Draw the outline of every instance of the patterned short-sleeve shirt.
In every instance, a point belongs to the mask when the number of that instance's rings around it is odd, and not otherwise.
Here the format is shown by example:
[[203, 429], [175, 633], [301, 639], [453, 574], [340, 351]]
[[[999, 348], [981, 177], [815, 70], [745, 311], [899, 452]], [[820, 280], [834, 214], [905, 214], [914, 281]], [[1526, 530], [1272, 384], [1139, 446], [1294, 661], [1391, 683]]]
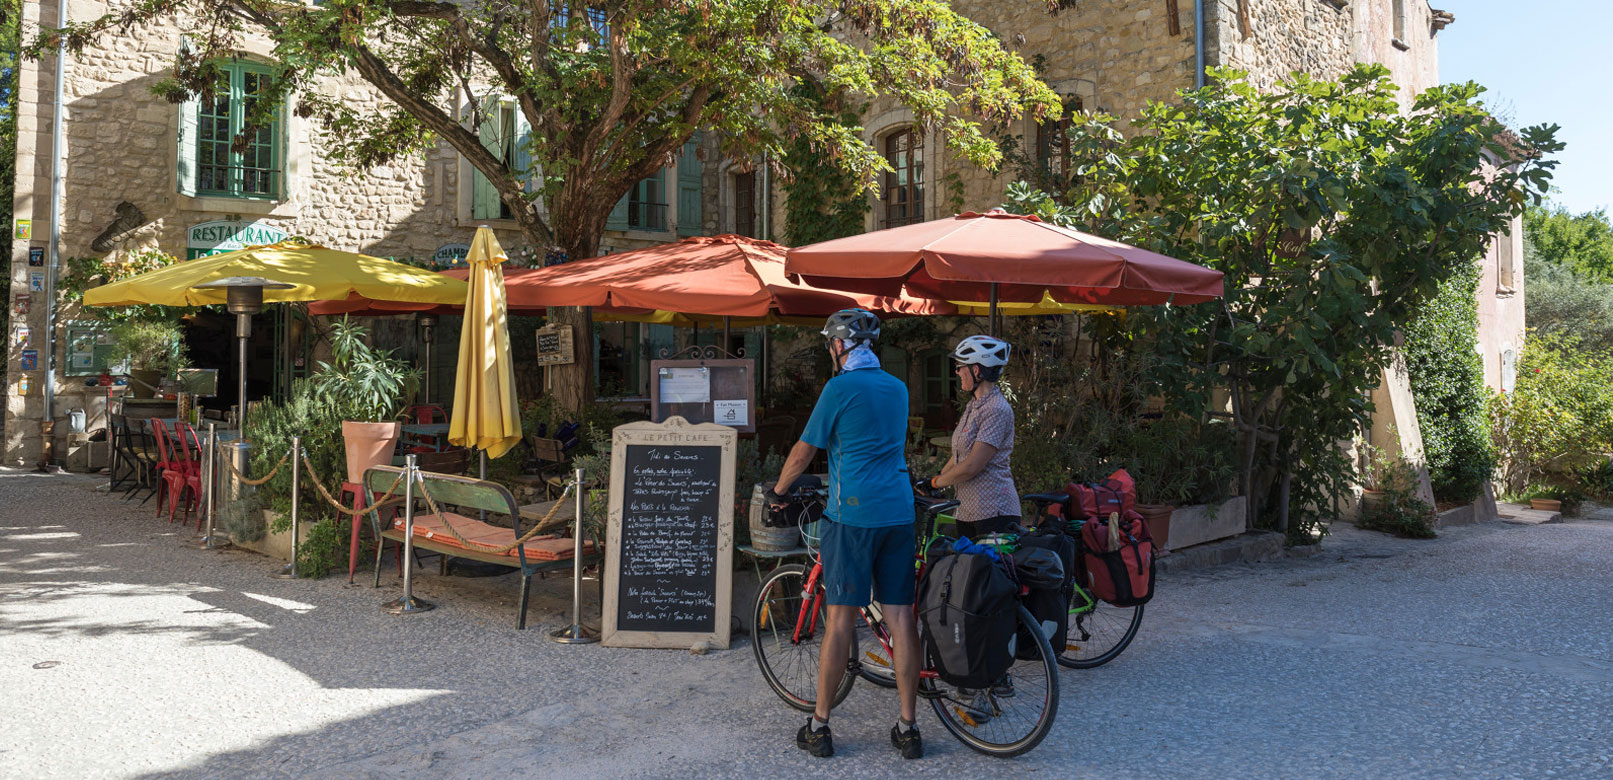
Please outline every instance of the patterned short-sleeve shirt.
[[956, 484], [956, 493], [960, 504], [955, 518], [960, 521], [973, 522], [1004, 515], [1017, 516], [1021, 514], [1020, 500], [1010, 472], [1010, 457], [1014, 444], [1014, 413], [1004, 396], [993, 386], [985, 396], [971, 399], [951, 438], [954, 462], [965, 460], [976, 442], [986, 443], [997, 449], [982, 471], [972, 479]]

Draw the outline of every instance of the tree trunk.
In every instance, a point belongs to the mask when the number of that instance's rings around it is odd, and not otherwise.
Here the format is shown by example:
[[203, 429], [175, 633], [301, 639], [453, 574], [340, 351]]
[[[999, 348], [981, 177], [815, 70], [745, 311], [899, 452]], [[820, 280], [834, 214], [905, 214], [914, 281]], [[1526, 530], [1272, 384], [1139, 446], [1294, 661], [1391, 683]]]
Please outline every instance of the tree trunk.
[[[596, 394], [594, 365], [595, 359], [591, 307], [551, 307], [547, 313], [550, 324], [572, 326], [574, 363], [551, 367], [552, 394], [561, 407], [574, 413], [594, 402]], [[557, 243], [571, 261], [592, 258], [597, 252], [598, 243], [614, 201], [607, 204], [588, 201], [571, 208], [573, 204], [562, 198], [556, 203], [555, 219]]]

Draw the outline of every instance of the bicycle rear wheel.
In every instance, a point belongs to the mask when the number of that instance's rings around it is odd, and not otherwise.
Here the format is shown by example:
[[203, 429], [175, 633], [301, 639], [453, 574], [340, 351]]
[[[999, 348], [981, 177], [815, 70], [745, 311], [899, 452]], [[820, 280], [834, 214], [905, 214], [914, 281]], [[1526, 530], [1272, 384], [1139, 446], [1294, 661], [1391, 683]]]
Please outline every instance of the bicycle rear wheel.
[[941, 723], [954, 737], [978, 752], [999, 757], [1013, 757], [1031, 750], [1045, 738], [1056, 717], [1059, 701], [1059, 678], [1051, 646], [1037, 622], [1023, 606], [1018, 606], [1019, 635], [1035, 637], [1036, 650], [1031, 659], [1016, 659], [1003, 681], [989, 688], [973, 691], [952, 686], [940, 680], [933, 680], [934, 695], [929, 701]]
[[1057, 648], [1057, 662], [1064, 667], [1083, 669], [1100, 666], [1116, 658], [1135, 638], [1144, 612], [1144, 606], [1118, 607], [1097, 599], [1077, 585], [1072, 596], [1068, 618], [1069, 626], [1062, 647]]
[[[801, 620], [807, 573], [806, 566], [794, 564], [779, 567], [762, 581], [752, 615], [753, 650], [759, 667], [772, 690], [793, 708], [808, 712], [814, 711], [816, 703], [819, 660], [826, 628], [826, 610], [821, 586], [817, 588], [816, 608], [808, 612], [797, 641], [796, 625]], [[837, 706], [848, 696], [857, 676], [848, 670], [836, 692], [833, 703]]]

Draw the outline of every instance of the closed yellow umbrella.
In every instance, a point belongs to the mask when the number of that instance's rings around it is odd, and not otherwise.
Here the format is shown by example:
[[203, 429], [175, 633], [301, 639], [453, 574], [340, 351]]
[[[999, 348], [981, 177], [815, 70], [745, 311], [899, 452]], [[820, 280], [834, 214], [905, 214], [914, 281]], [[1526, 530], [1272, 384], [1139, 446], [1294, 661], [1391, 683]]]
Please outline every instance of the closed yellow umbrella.
[[334, 250], [299, 239], [288, 239], [277, 243], [255, 246], [175, 264], [162, 269], [91, 289], [83, 295], [86, 306], [124, 306], [142, 304], [189, 306], [226, 303], [226, 289], [196, 286], [230, 277], [259, 277], [292, 285], [286, 289], [265, 289], [265, 302], [344, 300], [355, 294], [372, 300], [436, 304], [454, 304], [464, 302], [468, 286], [460, 280], [397, 262], [351, 252]]
[[471, 243], [467, 259], [469, 267], [453, 408], [450, 420], [449, 442], [481, 449], [490, 457], [499, 458], [519, 442], [522, 434], [507, 327], [507, 308], [502, 265], [508, 258], [490, 229], [484, 226], [478, 229]]

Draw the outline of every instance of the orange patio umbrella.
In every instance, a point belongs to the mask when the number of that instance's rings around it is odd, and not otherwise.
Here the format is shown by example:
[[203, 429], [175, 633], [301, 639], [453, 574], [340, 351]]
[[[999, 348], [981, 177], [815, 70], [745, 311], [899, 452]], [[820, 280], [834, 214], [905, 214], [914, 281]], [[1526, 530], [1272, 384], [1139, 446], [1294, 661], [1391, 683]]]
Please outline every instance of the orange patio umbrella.
[[786, 272], [808, 284], [829, 285], [870, 294], [905, 294], [958, 302], [1004, 301], [1034, 304], [1049, 300], [1061, 304], [1115, 306], [1202, 303], [1223, 296], [1223, 273], [1112, 240], [1049, 224], [1034, 216], [1010, 214], [998, 209], [984, 214], [969, 212], [951, 217], [822, 242], [788, 250]]

